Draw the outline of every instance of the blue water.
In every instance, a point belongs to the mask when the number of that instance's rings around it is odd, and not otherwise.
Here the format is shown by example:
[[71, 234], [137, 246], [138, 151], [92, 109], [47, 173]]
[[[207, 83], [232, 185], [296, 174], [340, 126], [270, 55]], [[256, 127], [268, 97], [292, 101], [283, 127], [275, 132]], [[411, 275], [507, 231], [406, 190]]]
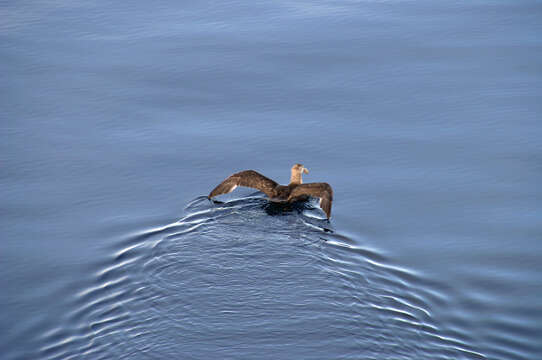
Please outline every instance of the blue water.
[[[538, 1], [369, 1], [121, 2], [117, 3], [59, 1], [13, 1], [0, 5], [1, 104], [0, 143], [0, 349], [3, 359], [251, 359], [542, 359], [542, 100], [542, 3]], [[212, 204], [202, 196], [235, 171], [254, 169], [284, 184], [294, 163], [303, 163], [310, 171], [304, 182], [329, 182], [335, 194], [330, 224], [315, 203], [278, 213], [271, 212], [262, 194], [243, 188], [221, 198], [223, 204]]]

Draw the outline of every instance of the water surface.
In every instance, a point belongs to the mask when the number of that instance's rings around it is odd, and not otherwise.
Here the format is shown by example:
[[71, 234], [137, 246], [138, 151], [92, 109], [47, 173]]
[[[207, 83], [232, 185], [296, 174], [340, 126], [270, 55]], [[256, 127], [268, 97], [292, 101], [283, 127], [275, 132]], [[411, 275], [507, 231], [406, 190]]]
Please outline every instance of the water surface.
[[[542, 191], [542, 129], [540, 125], [542, 78], [541, 4], [537, 1], [416, 2], [396, 1], [163, 2], [113, 5], [103, 2], [28, 1], [2, 5], [1, 39], [0, 208], [1, 241], [0, 348], [5, 359], [213, 358], [394, 359], [537, 359], [542, 357], [542, 279]], [[261, 194], [239, 189], [216, 205], [201, 197], [232, 172], [252, 168], [284, 184], [289, 179], [289, 168], [298, 161], [311, 170], [305, 181], [327, 181], [336, 195], [330, 224], [314, 203], [282, 213], [271, 212]]]

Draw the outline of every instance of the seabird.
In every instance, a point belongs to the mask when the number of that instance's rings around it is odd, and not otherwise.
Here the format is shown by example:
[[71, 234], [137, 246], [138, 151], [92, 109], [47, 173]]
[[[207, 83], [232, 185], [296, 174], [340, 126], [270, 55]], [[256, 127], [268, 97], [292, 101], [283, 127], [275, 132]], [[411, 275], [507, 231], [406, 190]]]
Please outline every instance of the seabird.
[[266, 194], [271, 202], [288, 203], [307, 200], [309, 196], [320, 198], [320, 206], [326, 214], [327, 218], [330, 219], [333, 196], [333, 192], [331, 186], [326, 183], [302, 183], [302, 173], [308, 174], [310, 172], [301, 164], [295, 164], [291, 169], [291, 176], [289, 185], [281, 185], [253, 170], [247, 170], [236, 173], [230, 176], [212, 190], [208, 197], [210, 199], [216, 196], [229, 193], [239, 186], [254, 188], [259, 190]]

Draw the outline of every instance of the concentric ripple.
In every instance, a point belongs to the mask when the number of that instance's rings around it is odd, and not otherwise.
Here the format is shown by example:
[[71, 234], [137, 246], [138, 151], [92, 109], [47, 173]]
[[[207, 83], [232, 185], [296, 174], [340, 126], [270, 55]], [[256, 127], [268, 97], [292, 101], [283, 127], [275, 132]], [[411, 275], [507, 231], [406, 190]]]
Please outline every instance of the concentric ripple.
[[197, 198], [187, 205], [185, 217], [176, 222], [125, 237], [113, 245], [110, 260], [97, 265], [88, 285], [75, 294], [72, 308], [62, 323], [71, 324], [70, 328], [53, 329], [43, 336], [42, 356], [49, 359], [98, 358], [259, 358], [263, 355], [269, 358], [434, 359], [485, 359], [468, 343], [468, 338], [460, 333], [446, 330], [446, 324], [438, 324], [432, 316], [432, 308], [446, 301], [445, 287], [427, 280], [415, 272], [393, 264], [365, 238], [330, 230], [330, 224], [322, 218], [318, 208], [304, 205], [275, 216], [269, 216], [267, 201], [258, 197], [250, 197], [217, 204], [211, 203], [205, 198]]

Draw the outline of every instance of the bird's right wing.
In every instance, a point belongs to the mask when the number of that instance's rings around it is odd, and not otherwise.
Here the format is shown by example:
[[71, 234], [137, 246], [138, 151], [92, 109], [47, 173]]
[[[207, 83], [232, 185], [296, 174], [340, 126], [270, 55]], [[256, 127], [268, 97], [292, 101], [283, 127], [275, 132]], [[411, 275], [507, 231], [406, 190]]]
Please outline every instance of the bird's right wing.
[[265, 193], [270, 198], [274, 197], [274, 189], [278, 184], [274, 181], [264, 176], [253, 170], [246, 170], [234, 174], [230, 176], [212, 190], [208, 197], [209, 199], [215, 196], [232, 192], [237, 186], [243, 186], [257, 189]]
[[331, 214], [331, 210], [333, 198], [333, 191], [330, 185], [326, 183], [308, 183], [304, 184], [301, 184], [295, 187], [289, 196], [289, 201], [293, 201], [299, 198], [307, 196], [311, 196], [320, 198], [320, 206], [326, 214], [327, 218], [329, 219]]

